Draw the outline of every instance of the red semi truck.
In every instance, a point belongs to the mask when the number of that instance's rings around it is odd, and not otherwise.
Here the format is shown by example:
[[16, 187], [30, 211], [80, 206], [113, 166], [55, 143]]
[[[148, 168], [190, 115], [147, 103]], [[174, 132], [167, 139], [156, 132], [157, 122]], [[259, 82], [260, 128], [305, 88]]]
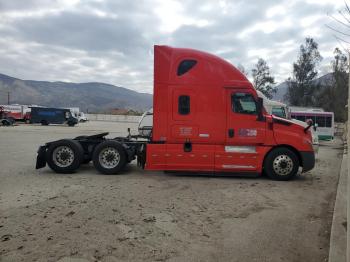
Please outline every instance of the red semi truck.
[[259, 175], [265, 172], [271, 179], [286, 180], [293, 178], [301, 166], [303, 173], [314, 168], [315, 160], [310, 129], [311, 125], [305, 128], [288, 120], [269, 115], [263, 107], [263, 102], [252, 85], [243, 74], [228, 62], [216, 56], [197, 50], [164, 46], [154, 46], [154, 83], [153, 128], [148, 137], [135, 136], [119, 137], [111, 139], [106, 138], [107, 133], [90, 136], [80, 136], [73, 139], [64, 139], [48, 143], [39, 148], [36, 167], [41, 168], [48, 164], [50, 168], [59, 173], [72, 173], [82, 164], [92, 160], [96, 169], [104, 174], [116, 174], [122, 170], [126, 164], [137, 158], [138, 165], [147, 170], [180, 171], [224, 174]]

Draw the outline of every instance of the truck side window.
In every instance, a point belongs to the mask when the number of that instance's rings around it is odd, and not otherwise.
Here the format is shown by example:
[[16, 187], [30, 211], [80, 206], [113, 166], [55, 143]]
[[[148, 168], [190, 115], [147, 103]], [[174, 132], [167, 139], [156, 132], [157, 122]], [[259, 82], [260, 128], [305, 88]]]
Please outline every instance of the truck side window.
[[256, 102], [251, 94], [243, 93], [235, 93], [231, 98], [232, 104], [232, 108], [233, 112], [237, 113], [246, 114], [257, 114], [257, 109]]
[[180, 76], [186, 73], [191, 69], [197, 64], [197, 62], [196, 60], [186, 59], [187, 60], [182, 60], [179, 65], [177, 69], [177, 75]]
[[181, 115], [188, 115], [190, 112], [190, 96], [184, 95], [180, 95], [178, 99], [178, 113]]

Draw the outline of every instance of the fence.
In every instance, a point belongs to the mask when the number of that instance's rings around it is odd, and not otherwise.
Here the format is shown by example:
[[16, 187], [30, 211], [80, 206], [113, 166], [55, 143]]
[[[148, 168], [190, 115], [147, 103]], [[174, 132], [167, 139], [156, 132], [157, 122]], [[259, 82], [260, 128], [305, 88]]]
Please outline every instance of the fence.
[[122, 115], [116, 115], [98, 114], [86, 114], [88, 119], [92, 121], [100, 121], [119, 122], [129, 122], [136, 123], [140, 121], [141, 117], [141, 116]]

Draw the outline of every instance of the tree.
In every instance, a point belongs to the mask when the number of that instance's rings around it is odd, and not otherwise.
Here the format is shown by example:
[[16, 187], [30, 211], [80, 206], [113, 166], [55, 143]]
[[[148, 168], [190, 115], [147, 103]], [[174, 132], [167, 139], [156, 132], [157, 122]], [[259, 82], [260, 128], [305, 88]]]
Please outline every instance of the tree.
[[322, 58], [318, 50], [318, 44], [311, 38], [306, 38], [305, 43], [300, 46], [300, 49], [298, 59], [293, 65], [293, 77], [290, 79], [288, 79], [288, 88], [286, 96], [287, 99], [291, 105], [300, 106], [312, 106], [315, 104], [315, 100], [314, 95], [317, 90], [318, 86], [314, 81], [317, 75], [317, 66], [322, 59]]
[[276, 93], [276, 89], [273, 85], [275, 84], [274, 79], [274, 78], [270, 73], [270, 69], [265, 60], [261, 58], [259, 58], [257, 63], [255, 66], [252, 70], [253, 84], [255, 88], [255, 89], [260, 91], [267, 97], [271, 99], [273, 97], [273, 93]]
[[348, 64], [346, 55], [344, 55], [338, 47], [334, 51], [334, 59], [331, 63], [332, 67], [331, 79], [325, 85], [317, 97], [318, 106], [322, 107], [325, 110], [334, 112], [335, 116], [335, 120], [342, 122], [347, 119], [347, 113], [345, 107], [347, 103], [348, 91]]

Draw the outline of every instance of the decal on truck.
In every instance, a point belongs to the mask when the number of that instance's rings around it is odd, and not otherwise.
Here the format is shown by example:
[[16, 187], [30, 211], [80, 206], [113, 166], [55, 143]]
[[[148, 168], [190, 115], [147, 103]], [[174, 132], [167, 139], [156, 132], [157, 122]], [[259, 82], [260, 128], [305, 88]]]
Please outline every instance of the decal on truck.
[[255, 129], [240, 128], [238, 134], [239, 136], [244, 137], [256, 137], [257, 135], [257, 130]]

